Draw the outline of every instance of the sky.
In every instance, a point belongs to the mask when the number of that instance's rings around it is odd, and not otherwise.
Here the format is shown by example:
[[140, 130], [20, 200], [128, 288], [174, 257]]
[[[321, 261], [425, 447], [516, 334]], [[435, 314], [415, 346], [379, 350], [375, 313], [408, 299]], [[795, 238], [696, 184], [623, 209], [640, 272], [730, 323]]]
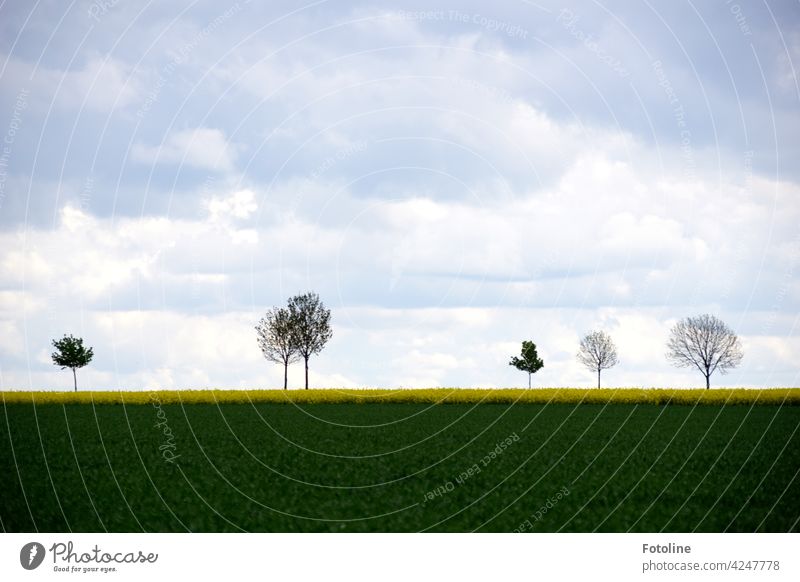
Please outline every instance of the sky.
[[[673, 368], [664, 356], [670, 329], [682, 317], [711, 312], [739, 334], [746, 355], [739, 368], [711, 379], [714, 386], [797, 386], [800, 379], [800, 85], [800, 7], [796, 1], [752, 2], [469, 2], [147, 2], [98, 0], [66, 2], [3, 1], [0, 12], [0, 389], [72, 389], [72, 374], [53, 365], [50, 341], [67, 333], [83, 337], [96, 356], [77, 376], [82, 390], [282, 386], [283, 370], [262, 358], [253, 327], [266, 310], [301, 292], [316, 291], [332, 312], [333, 338], [310, 363], [310, 382], [319, 387], [526, 387], [528, 377], [507, 364], [525, 339], [535, 341], [545, 365], [533, 378], [533, 386], [592, 386], [596, 378], [575, 360], [580, 337], [596, 328], [612, 335], [621, 362], [602, 376], [605, 386], [704, 386], [700, 372]], [[302, 364], [290, 368], [290, 388], [302, 386]]]

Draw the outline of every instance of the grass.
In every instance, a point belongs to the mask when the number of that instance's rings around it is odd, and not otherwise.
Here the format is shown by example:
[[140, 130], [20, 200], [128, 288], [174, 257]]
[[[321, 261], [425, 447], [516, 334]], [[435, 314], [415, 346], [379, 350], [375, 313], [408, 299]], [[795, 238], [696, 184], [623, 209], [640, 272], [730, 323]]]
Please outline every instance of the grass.
[[548, 404], [345, 404], [169, 404], [159, 401], [147, 406], [5, 404], [0, 421], [0, 523], [4, 531], [471, 531], [798, 531], [800, 512], [800, 406], [772, 406]]
[[800, 405], [800, 388], [750, 389], [667, 389], [617, 388], [595, 389], [559, 388], [533, 389], [464, 389], [439, 388], [435, 389], [363, 389], [263, 390], [190, 390], [57, 392], [53, 391], [0, 391], [0, 403], [64, 404], [150, 404], [156, 400], [163, 404], [285, 403], [298, 404], [396, 404], [400, 403], [445, 404], [564, 404], [593, 403], [715, 405], [727, 404], [752, 405]]

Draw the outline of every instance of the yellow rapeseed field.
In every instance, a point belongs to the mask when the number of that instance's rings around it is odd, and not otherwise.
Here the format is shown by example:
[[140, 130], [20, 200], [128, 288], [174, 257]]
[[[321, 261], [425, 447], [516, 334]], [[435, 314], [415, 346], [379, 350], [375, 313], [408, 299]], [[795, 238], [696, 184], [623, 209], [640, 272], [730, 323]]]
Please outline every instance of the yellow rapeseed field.
[[567, 388], [527, 389], [483, 389], [437, 388], [433, 389], [338, 389], [286, 390], [274, 389], [250, 390], [225, 389], [185, 390], [56, 392], [52, 391], [0, 391], [0, 401], [6, 404], [127, 404], [131, 405], [157, 403], [166, 404], [291, 403], [297, 404], [380, 403], [467, 404], [510, 404], [568, 404], [591, 403], [710, 405], [800, 405], [800, 388], [745, 389], [688, 389], [624, 388], [589, 389]]

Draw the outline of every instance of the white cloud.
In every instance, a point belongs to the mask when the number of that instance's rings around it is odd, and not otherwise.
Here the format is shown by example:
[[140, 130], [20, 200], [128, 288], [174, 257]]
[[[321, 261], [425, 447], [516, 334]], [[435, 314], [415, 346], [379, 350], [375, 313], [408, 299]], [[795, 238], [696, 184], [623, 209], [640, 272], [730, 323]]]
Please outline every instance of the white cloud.
[[217, 284], [226, 273], [186, 272], [187, 263], [195, 261], [212, 261], [228, 248], [251, 248], [258, 240], [256, 230], [238, 223], [252, 215], [256, 208], [254, 192], [245, 190], [213, 197], [204, 218], [196, 220], [171, 219], [159, 217], [123, 218], [117, 220], [101, 219], [69, 204], [62, 208], [56, 230], [29, 230], [23, 233], [0, 232], [0, 248], [7, 249], [0, 256], [0, 279], [8, 284], [27, 285], [29, 305], [35, 305], [45, 297], [69, 297], [73, 300], [95, 300], [115, 290], [122, 290], [142, 280], [151, 280], [178, 275], [202, 283]]
[[26, 280], [36, 281], [48, 276], [51, 272], [51, 268], [46, 259], [36, 248], [25, 248], [30, 244], [23, 234], [10, 234], [0, 235], [4, 240], [3, 254], [0, 258], [0, 271], [3, 281], [19, 284]]
[[238, 150], [240, 146], [229, 142], [222, 130], [211, 128], [199, 127], [199, 128], [174, 131], [167, 136], [161, 145], [155, 146], [150, 146], [139, 143], [135, 144], [132, 149], [132, 158], [139, 162], [149, 164], [184, 164], [197, 168], [227, 172], [234, 169]]
[[682, 224], [673, 219], [650, 215], [638, 217], [629, 212], [623, 212], [609, 217], [602, 226], [600, 232], [600, 245], [603, 250], [622, 256], [627, 255], [639, 264], [670, 263], [683, 257], [701, 262], [708, 256], [708, 246], [700, 237], [688, 238], [684, 233]]
[[0, 353], [10, 354], [17, 356], [21, 356], [25, 354], [23, 336], [15, 321], [7, 320], [0, 320]]
[[249, 218], [258, 208], [255, 198], [255, 194], [252, 190], [246, 189], [235, 192], [227, 197], [212, 197], [207, 204], [210, 219], [214, 222], [227, 222], [231, 220], [241, 220]]
[[35, 296], [33, 292], [27, 291], [14, 290], [4, 291], [0, 290], [0, 316], [5, 317], [13, 317], [23, 313], [33, 314], [39, 312], [45, 307], [46, 303], [43, 298]]
[[258, 208], [255, 194], [252, 190], [243, 189], [226, 196], [214, 196], [206, 202], [209, 222], [218, 227], [228, 234], [236, 244], [255, 245], [259, 239], [257, 229], [241, 227], [241, 223], [251, 218]]
[[35, 68], [32, 64], [10, 56], [4, 76], [4, 82], [11, 86], [28, 88], [31, 98], [42, 108], [49, 109], [54, 104], [60, 108], [79, 109], [85, 108], [96, 111], [105, 112], [122, 109], [135, 103], [141, 94], [143, 86], [141, 79], [125, 62], [110, 56], [104, 56], [94, 53], [89, 53], [82, 65], [67, 71], [41, 66]]

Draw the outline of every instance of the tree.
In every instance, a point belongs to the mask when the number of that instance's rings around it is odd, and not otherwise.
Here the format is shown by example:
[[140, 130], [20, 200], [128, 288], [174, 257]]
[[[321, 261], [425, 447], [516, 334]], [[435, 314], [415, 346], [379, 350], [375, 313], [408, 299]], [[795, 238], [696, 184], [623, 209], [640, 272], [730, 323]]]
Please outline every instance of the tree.
[[288, 308], [292, 322], [291, 341], [304, 361], [305, 365], [305, 388], [308, 389], [308, 363], [311, 356], [320, 352], [332, 335], [330, 310], [325, 308], [317, 293], [308, 292], [289, 299]]
[[300, 355], [293, 341], [293, 325], [292, 316], [288, 308], [271, 308], [255, 327], [257, 334], [257, 342], [265, 358], [270, 361], [284, 365], [284, 389], [288, 388], [288, 365], [299, 360]]
[[61, 366], [61, 369], [71, 368], [73, 372], [73, 376], [75, 391], [77, 391], [76, 369], [88, 365], [93, 356], [93, 348], [84, 348], [82, 338], [76, 338], [71, 335], [65, 335], [61, 340], [52, 340], [52, 345], [56, 348], [56, 352], [52, 353], [51, 357], [55, 365]]
[[600, 382], [601, 370], [610, 368], [614, 366], [618, 363], [616, 348], [610, 336], [602, 331], [592, 331], [583, 338], [580, 343], [580, 347], [577, 357], [580, 363], [593, 372], [597, 371], [597, 385], [599, 389], [601, 385]]
[[529, 388], [531, 388], [531, 375], [543, 367], [543, 361], [538, 356], [535, 344], [531, 341], [522, 341], [521, 358], [514, 356], [508, 364], [522, 371], [528, 373], [528, 378]]
[[695, 367], [702, 372], [706, 380], [706, 388], [710, 388], [710, 377], [718, 369], [723, 375], [730, 369], [737, 367], [743, 358], [743, 351], [737, 335], [723, 322], [713, 315], [704, 314], [699, 316], [685, 318], [673, 326], [668, 344], [667, 359], [678, 367]]

